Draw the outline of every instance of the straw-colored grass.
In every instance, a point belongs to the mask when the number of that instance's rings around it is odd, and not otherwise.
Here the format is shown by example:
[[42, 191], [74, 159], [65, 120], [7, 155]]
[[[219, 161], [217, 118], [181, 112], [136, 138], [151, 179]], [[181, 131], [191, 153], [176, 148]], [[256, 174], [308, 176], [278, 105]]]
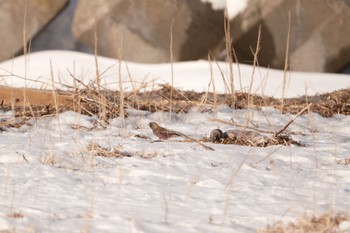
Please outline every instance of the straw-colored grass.
[[[120, 92], [116, 91], [103, 90], [99, 94], [93, 82], [82, 89], [76, 89], [69, 91], [62, 91], [56, 90], [55, 92], [29, 89], [26, 89], [26, 98], [23, 97], [23, 89], [19, 88], [0, 87], [0, 110], [9, 111], [13, 111], [16, 118], [25, 120], [29, 118], [56, 114], [65, 111], [70, 110], [89, 115], [98, 115], [102, 117], [106, 120], [119, 116], [121, 112], [127, 117], [126, 111], [120, 111], [120, 106], [153, 112], [158, 111], [170, 111], [170, 106], [172, 106], [172, 111], [176, 113], [181, 112], [186, 112], [195, 107], [202, 111], [214, 111], [217, 105], [226, 105], [240, 109], [244, 109], [248, 108], [248, 102], [249, 94], [246, 93], [236, 92], [236, 98], [235, 106], [231, 106], [231, 94], [218, 94], [210, 92], [204, 92], [200, 93], [191, 91], [182, 91], [167, 85], [160, 86], [160, 89], [147, 92], [124, 92], [123, 105], [120, 104]], [[309, 110], [325, 117], [330, 117], [336, 114], [350, 115], [350, 89], [345, 89], [326, 94], [306, 97], [293, 98], [284, 100], [284, 112], [289, 113], [296, 114], [304, 108], [310, 103], [313, 103]], [[255, 95], [254, 98], [254, 106], [258, 109], [261, 107], [271, 107], [276, 109], [280, 109], [281, 103], [280, 99]], [[27, 102], [26, 108], [23, 108], [23, 102]], [[6, 123], [0, 122], [0, 127]], [[172, 105], [168, 104], [171, 100]]]
[[290, 222], [292, 223], [284, 224], [281, 220], [275, 223], [266, 227], [266, 229], [257, 231], [260, 233], [311, 233], [309, 232], [316, 233], [338, 233], [345, 232], [338, 227], [342, 222], [346, 221], [350, 221], [349, 215], [347, 214], [325, 213], [318, 217], [314, 216], [306, 216], [308, 215], [303, 216], [295, 222]]

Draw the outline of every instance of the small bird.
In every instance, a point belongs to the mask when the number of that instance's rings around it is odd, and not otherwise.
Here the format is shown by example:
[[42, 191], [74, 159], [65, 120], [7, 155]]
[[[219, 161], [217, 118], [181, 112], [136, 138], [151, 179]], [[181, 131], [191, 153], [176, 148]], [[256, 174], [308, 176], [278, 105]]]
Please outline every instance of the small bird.
[[225, 142], [223, 141], [228, 140], [233, 143], [236, 144], [250, 145], [255, 146], [255, 145], [264, 143], [267, 139], [266, 137], [260, 134], [253, 131], [247, 130], [228, 130], [225, 132], [219, 129], [215, 129], [213, 130], [212, 130], [209, 138], [210, 138], [211, 142], [218, 143]]
[[151, 122], [150, 121], [149, 126], [152, 130], [155, 136], [156, 135], [160, 140], [163, 139], [168, 139], [172, 137], [183, 137], [187, 138], [189, 137], [179, 132], [171, 130], [169, 130], [165, 128], [160, 126], [155, 122]]
[[197, 140], [190, 137], [182, 133], [175, 131], [166, 129], [166, 128], [160, 126], [155, 122], [151, 122], [150, 121], [149, 126], [152, 130], [155, 136], [156, 135], [160, 140], [164, 139], [168, 139], [172, 137], [182, 137], [190, 140], [194, 142], [195, 142], [203, 147], [208, 150], [214, 150], [214, 149], [210, 147], [205, 145]]
[[227, 134], [225, 133], [220, 129], [216, 129], [212, 130], [212, 131], [210, 135], [210, 140], [213, 142], [219, 142], [223, 139], [227, 138]]

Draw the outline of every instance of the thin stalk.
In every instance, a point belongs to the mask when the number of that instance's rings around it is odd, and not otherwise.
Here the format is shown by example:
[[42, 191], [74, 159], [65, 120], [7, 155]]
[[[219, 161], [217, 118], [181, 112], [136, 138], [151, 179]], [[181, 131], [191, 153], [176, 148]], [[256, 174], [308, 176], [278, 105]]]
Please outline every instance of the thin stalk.
[[255, 74], [256, 67], [258, 63], [258, 54], [260, 50], [261, 32], [261, 24], [259, 27], [257, 43], [256, 48], [254, 53], [253, 68], [252, 74], [251, 78], [250, 83], [248, 94], [248, 101], [247, 105], [250, 106], [253, 104], [253, 100], [252, 91], [253, 82]]
[[170, 121], [172, 117], [172, 104], [173, 92], [174, 78], [173, 61], [173, 33], [174, 19], [172, 19], [170, 27], [170, 55], [171, 73], [171, 80], [170, 97], [170, 105], [169, 107]]
[[284, 110], [284, 104], [285, 106], [284, 99], [286, 86], [287, 72], [289, 64], [289, 51], [290, 37], [291, 19], [291, 15], [289, 11], [288, 16], [288, 28], [286, 44], [286, 53], [285, 57], [284, 72], [283, 83], [282, 88], [282, 92], [281, 109], [282, 114]]
[[235, 92], [234, 78], [233, 67], [232, 48], [232, 43], [230, 27], [230, 23], [227, 12], [227, 8], [225, 9], [224, 22], [225, 36], [226, 46], [226, 50], [229, 67], [230, 73], [230, 88], [231, 100], [232, 106], [235, 106], [236, 99]]

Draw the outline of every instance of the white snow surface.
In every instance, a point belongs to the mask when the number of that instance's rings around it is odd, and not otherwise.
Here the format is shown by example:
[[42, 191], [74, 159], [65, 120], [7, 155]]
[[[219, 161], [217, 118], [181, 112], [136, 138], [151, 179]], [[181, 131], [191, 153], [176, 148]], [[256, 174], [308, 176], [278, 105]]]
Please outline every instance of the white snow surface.
[[[97, 116], [86, 116], [73, 112], [64, 112], [58, 115], [28, 120], [26, 125], [17, 128], [1, 126], [5, 120], [15, 120], [11, 112], [0, 111], [0, 229], [16, 232], [254, 232], [280, 220], [286, 222], [298, 220], [304, 213], [317, 216], [327, 212], [349, 212], [350, 178], [349, 165], [339, 165], [336, 161], [350, 157], [350, 116], [338, 115], [327, 119], [311, 112], [298, 118], [287, 130], [298, 133], [291, 135], [294, 140], [304, 143], [305, 147], [295, 146], [275, 146], [264, 148], [205, 143], [216, 151], [206, 150], [196, 143], [184, 142], [177, 138], [157, 143], [147, 123], [154, 121], [165, 127], [176, 130], [195, 138], [207, 137], [213, 129], [220, 128], [225, 131], [234, 127], [211, 121], [212, 118], [257, 126], [261, 129], [274, 130], [282, 128], [293, 116], [267, 108], [260, 110], [236, 110], [221, 105], [216, 112], [202, 112], [194, 108], [188, 113], [173, 114], [158, 112], [154, 113], [128, 109], [128, 117], [124, 120], [120, 118], [111, 119], [107, 124], [99, 121]], [[59, 51], [48, 51], [30, 54], [25, 61], [23, 56], [0, 64], [0, 84], [16, 87], [52, 88], [50, 65], [50, 59], [56, 88], [66, 89], [78, 85], [69, 74], [86, 83], [95, 79], [95, 56], [80, 53]], [[171, 83], [171, 64], [148, 65], [122, 62], [112, 59], [97, 57], [104, 87], [119, 89], [118, 79], [121, 74], [124, 90], [131, 90], [147, 80], [149, 89], [156, 88], [158, 84]], [[305, 85], [308, 94], [327, 92], [350, 86], [350, 78], [346, 75], [291, 72], [285, 96], [291, 97], [305, 94]], [[210, 82], [210, 64], [206, 61], [174, 63], [174, 85], [184, 90], [206, 91]], [[277, 97], [281, 95], [283, 71], [256, 68], [252, 91]], [[132, 157], [114, 158], [92, 156], [86, 148], [92, 141], [109, 150], [115, 148], [129, 153]], [[247, 90], [252, 76], [252, 66], [240, 65], [242, 88]], [[216, 92], [226, 93], [217, 64], [212, 63]], [[240, 87], [238, 67], [234, 64], [235, 86]], [[229, 65], [220, 61], [219, 65], [227, 79]], [[343, 232], [349, 232], [350, 221], [341, 225]], [[140, 133], [152, 139], [139, 138]]]
[[[198, 92], [209, 91], [220, 93], [230, 93], [231, 74], [229, 64], [225, 62], [193, 61], [173, 63], [173, 77], [171, 70], [171, 64], [142, 64], [129, 62], [103, 57], [98, 57], [97, 61], [102, 86], [109, 89], [120, 90], [119, 80], [122, 80], [123, 91], [142, 90], [151, 90], [155, 88], [159, 88], [159, 84], [170, 84], [183, 90], [193, 90]], [[0, 85], [19, 87], [50, 89], [54, 88], [65, 89], [79, 86], [79, 81], [88, 84], [91, 80], [96, 81], [96, 72], [95, 57], [90, 54], [68, 51], [44, 51], [30, 54], [26, 56], [22, 56], [0, 63]], [[277, 97], [293, 97], [305, 95], [313, 95], [350, 87], [350, 75], [341, 74], [294, 72], [287, 72], [276, 70], [242, 65], [232, 64], [234, 85], [236, 90]]]
[[[151, 120], [169, 128], [178, 130], [195, 138], [199, 138], [209, 134], [212, 129], [219, 127], [224, 130], [232, 128], [225, 125], [211, 122], [209, 118], [218, 117], [224, 120], [232, 119], [243, 124], [249, 119], [263, 129], [275, 129], [283, 127], [292, 116], [288, 114], [283, 115], [275, 110], [235, 110], [222, 106], [217, 113], [202, 113], [194, 110], [186, 114], [174, 114], [171, 120], [167, 113], [154, 113], [132, 110], [124, 125], [120, 118], [112, 119], [106, 127], [89, 130], [97, 119], [72, 112], [65, 112], [56, 117], [49, 117], [29, 121], [30, 125], [14, 128], [7, 128], [0, 135], [0, 230], [14, 230], [18, 232], [252, 232], [276, 221], [295, 221], [305, 213], [319, 215], [325, 212], [348, 212], [350, 208], [349, 196], [350, 192], [349, 166], [336, 164], [336, 159], [348, 157], [350, 149], [350, 117], [338, 115], [332, 118], [323, 118], [315, 113], [299, 117], [289, 130], [306, 133], [303, 135], [293, 135], [293, 139], [304, 142], [307, 147], [291, 146], [275, 146], [264, 148], [212, 144], [208, 143], [215, 151], [206, 150], [194, 143], [187, 143], [174, 139], [162, 142], [154, 142], [155, 137], [147, 125]], [[85, 148], [92, 141], [107, 149], [116, 147], [133, 155], [132, 157], [117, 158], [93, 157]], [[10, 118], [12, 114], [1, 112], [1, 118]], [[153, 138], [149, 139], [137, 138], [137, 133]], [[87, 128], [75, 129], [78, 124]], [[309, 129], [315, 129], [317, 133], [311, 133]], [[13, 217], [16, 212], [21, 217]]]
[[248, 0], [202, 0], [202, 2], [210, 2], [212, 5], [213, 9], [227, 9], [228, 17], [232, 19], [246, 8]]

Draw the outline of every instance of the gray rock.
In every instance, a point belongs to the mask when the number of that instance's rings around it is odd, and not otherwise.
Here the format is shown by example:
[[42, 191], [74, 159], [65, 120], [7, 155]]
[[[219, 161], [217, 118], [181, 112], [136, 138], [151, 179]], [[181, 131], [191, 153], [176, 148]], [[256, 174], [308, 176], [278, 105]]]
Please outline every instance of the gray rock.
[[199, 0], [111, 0], [89, 1], [80, 0], [78, 3], [72, 28], [73, 34], [84, 43], [93, 47], [95, 22], [96, 21], [98, 36], [98, 54], [111, 57], [118, 57], [118, 47], [122, 47], [123, 58], [130, 61], [150, 63], [170, 62], [170, 30], [172, 23], [173, 43], [172, 49], [173, 55], [173, 61], [188, 60], [206, 57], [209, 50], [213, 48], [221, 41], [224, 36], [223, 19], [223, 10], [214, 11], [209, 3], [203, 3]]
[[241, 63], [252, 63], [253, 59], [251, 48], [255, 50], [258, 34], [258, 29], [261, 24], [261, 49], [259, 53], [259, 64], [263, 66], [282, 69], [284, 68], [288, 27], [288, 17], [289, 11], [291, 16], [290, 44], [289, 51], [289, 59], [292, 70], [303, 71], [332, 72], [337, 72], [350, 62], [350, 42], [349, 38], [350, 32], [350, 0], [328, 0], [277, 0], [273, 1], [265, 0], [250, 0], [246, 10], [232, 21], [232, 31], [234, 42], [234, 47]]
[[71, 24], [73, 20], [73, 17], [76, 6], [76, 0], [70, 0], [68, 6], [61, 11], [48, 25], [33, 38], [31, 45], [31, 50], [32, 52], [44, 50], [72, 50], [89, 53], [93, 53], [93, 50], [84, 45], [74, 38], [71, 32]]
[[[0, 61], [6, 60], [11, 58], [16, 54], [20, 52], [24, 44], [29, 42], [36, 34], [66, 6], [68, 0], [50, 0], [52, 1], [36, 0], [25, 1], [19, 0], [2, 0], [0, 3], [0, 30], [2, 41], [0, 44]], [[24, 25], [24, 16], [26, 15], [25, 28]], [[25, 41], [24, 43], [24, 32], [25, 32]]]

